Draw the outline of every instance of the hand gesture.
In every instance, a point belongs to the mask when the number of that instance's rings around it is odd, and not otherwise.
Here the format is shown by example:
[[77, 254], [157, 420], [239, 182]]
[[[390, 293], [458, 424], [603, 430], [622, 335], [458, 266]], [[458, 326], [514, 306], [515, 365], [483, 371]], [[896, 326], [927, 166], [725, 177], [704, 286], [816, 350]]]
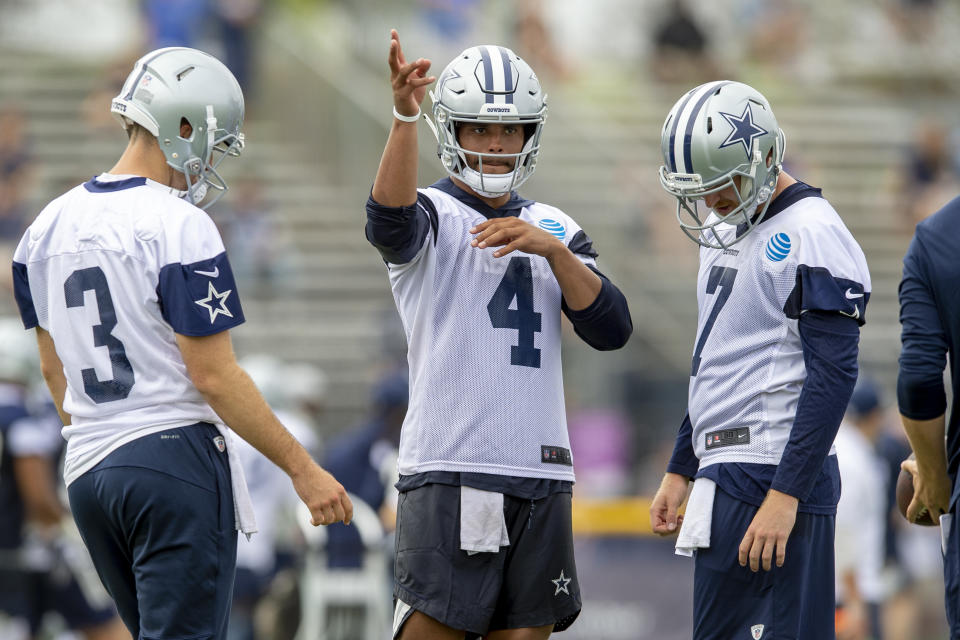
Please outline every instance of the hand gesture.
[[910, 522], [914, 522], [928, 511], [934, 523], [938, 523], [939, 515], [948, 512], [951, 493], [951, 488], [949, 477], [945, 474], [940, 477], [926, 478], [927, 474], [922, 473], [915, 459], [906, 459], [901, 464], [901, 469], [909, 472], [913, 479], [914, 495], [907, 509], [907, 518]]
[[739, 547], [739, 564], [746, 567], [748, 562], [752, 571], [757, 572], [762, 563], [763, 569], [769, 571], [775, 554], [777, 567], [784, 565], [787, 541], [795, 523], [798, 504], [798, 499], [787, 494], [771, 489], [749, 526]]
[[551, 234], [516, 217], [508, 216], [507, 217], [487, 219], [469, 230], [471, 234], [475, 234], [470, 246], [482, 249], [489, 247], [504, 247], [494, 252], [493, 256], [497, 258], [502, 257], [514, 251], [520, 251], [549, 258], [551, 253], [566, 248], [563, 242]]
[[677, 534], [683, 521], [683, 516], [677, 513], [680, 507], [686, 498], [689, 480], [682, 475], [667, 472], [664, 477], [650, 507], [650, 518], [653, 532], [662, 536], [668, 536]]
[[353, 509], [352, 503], [343, 486], [328, 472], [315, 463], [312, 464], [302, 473], [291, 476], [295, 490], [302, 501], [309, 509], [312, 515], [311, 522], [314, 526], [323, 525], [329, 525], [341, 521], [348, 525], [352, 519]]
[[431, 60], [419, 58], [411, 63], [407, 63], [400, 44], [397, 30], [392, 28], [388, 59], [394, 100], [394, 106], [399, 113], [406, 116], [414, 116], [418, 111], [426, 93], [426, 87], [435, 81], [435, 77], [425, 75], [431, 65]]

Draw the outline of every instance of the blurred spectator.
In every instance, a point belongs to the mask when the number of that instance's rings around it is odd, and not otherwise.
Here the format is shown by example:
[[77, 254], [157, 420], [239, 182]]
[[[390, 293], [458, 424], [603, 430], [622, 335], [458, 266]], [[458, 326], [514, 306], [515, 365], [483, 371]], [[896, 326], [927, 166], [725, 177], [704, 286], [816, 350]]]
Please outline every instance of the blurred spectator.
[[651, 72], [654, 78], [660, 81], [670, 82], [699, 83], [709, 79], [714, 79], [720, 75], [709, 51], [709, 44], [705, 33], [698, 23], [684, 0], [671, 0], [664, 16], [655, 26], [652, 36], [653, 42], [653, 54], [651, 58]]
[[264, 6], [263, 0], [214, 0], [214, 16], [219, 25], [224, 51], [223, 62], [233, 73], [246, 95], [251, 95], [253, 41], [256, 27], [262, 15]]
[[906, 225], [909, 232], [919, 222], [954, 197], [960, 187], [960, 174], [949, 128], [940, 120], [934, 117], [926, 117], [919, 124], [913, 141], [907, 150], [905, 159], [906, 169], [901, 175], [904, 182], [900, 187], [900, 209], [906, 213]]
[[27, 220], [27, 197], [31, 184], [34, 167], [33, 155], [27, 132], [27, 119], [25, 111], [17, 105], [10, 104], [0, 108], [0, 241], [16, 241], [25, 229]]
[[[361, 499], [379, 513], [385, 530], [391, 533], [395, 527], [397, 493], [393, 486], [397, 479], [397, 461], [401, 427], [406, 414], [409, 390], [406, 369], [389, 370], [375, 385], [372, 393], [370, 413], [366, 419], [331, 443], [321, 464], [341, 482], [348, 492]], [[330, 567], [359, 567], [363, 548], [357, 533], [353, 528], [338, 524], [328, 527], [328, 563]]]
[[885, 462], [874, 449], [884, 425], [884, 414], [878, 385], [869, 378], [861, 376], [851, 396], [845, 418], [840, 427], [835, 441], [842, 483], [842, 493], [837, 507], [836, 528], [836, 564], [838, 615], [837, 634], [839, 640], [878, 640], [882, 637], [881, 624], [881, 606], [887, 595], [882, 578], [884, 559], [884, 538], [888, 520], [887, 485], [888, 480]]
[[175, 46], [197, 47], [210, 14], [210, 8], [207, 0], [142, 0], [142, 8], [148, 31], [148, 49]]
[[568, 77], [569, 70], [561, 52], [555, 45], [551, 32], [543, 17], [543, 5], [541, 0], [525, 0], [517, 4], [517, 16], [515, 26], [516, 52], [522, 57], [534, 68], [540, 70], [540, 74], [549, 78], [562, 81]]
[[774, 3], [754, 0], [740, 4], [741, 15], [739, 19], [749, 26], [744, 36], [743, 43], [746, 48], [744, 52], [748, 60], [771, 66], [776, 70], [788, 71], [803, 59], [808, 45], [810, 10], [809, 4], [794, 0], [783, 0]]
[[219, 227], [225, 246], [231, 257], [231, 265], [238, 285], [245, 293], [250, 292], [257, 296], [273, 297], [278, 290], [290, 286], [294, 270], [295, 254], [293, 248], [282, 233], [273, 206], [264, 200], [262, 181], [257, 177], [247, 176], [233, 182], [231, 189], [236, 192], [231, 198], [222, 200], [211, 212], [212, 217]]

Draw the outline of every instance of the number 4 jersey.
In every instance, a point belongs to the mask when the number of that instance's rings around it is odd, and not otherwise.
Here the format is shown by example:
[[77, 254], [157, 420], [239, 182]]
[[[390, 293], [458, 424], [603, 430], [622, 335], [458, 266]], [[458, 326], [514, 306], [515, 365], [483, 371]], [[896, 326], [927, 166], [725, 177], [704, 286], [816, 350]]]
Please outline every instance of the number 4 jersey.
[[217, 228], [205, 212], [181, 199], [167, 187], [146, 178], [103, 174], [53, 200], [29, 227], [16, 250], [13, 267], [16, 298], [25, 328], [41, 327], [51, 334], [68, 383], [62, 408], [73, 418], [62, 434], [68, 440], [64, 472], [67, 485], [121, 445], [148, 434], [201, 421], [216, 423], [221, 421], [191, 383], [174, 335], [208, 336], [244, 322], [234, 280]]
[[411, 394], [401, 436], [399, 470], [404, 475], [440, 470], [565, 480], [574, 480], [566, 423], [561, 365], [561, 290], [546, 258], [517, 251], [496, 259], [493, 248], [472, 248], [471, 228], [490, 217], [503, 214], [504, 209], [561, 239], [585, 263], [595, 267], [594, 253], [588, 238], [571, 218], [556, 208], [516, 197], [500, 210], [492, 210], [445, 179], [419, 192], [417, 218], [397, 227], [398, 231], [411, 231], [415, 224], [430, 225], [412, 238], [406, 251], [391, 253], [379, 247], [388, 267], [392, 290], [407, 338]]
[[[811, 311], [845, 314], [862, 324], [871, 286], [865, 255], [832, 206], [820, 196], [820, 190], [799, 182], [785, 189], [771, 206], [764, 221], [740, 243], [727, 250], [701, 248], [697, 289], [698, 325], [687, 403], [693, 430], [693, 447], [702, 468], [715, 463], [730, 462], [778, 464], [791, 432], [806, 371], [798, 324], [801, 314]], [[718, 233], [732, 235], [736, 230], [729, 225]]]

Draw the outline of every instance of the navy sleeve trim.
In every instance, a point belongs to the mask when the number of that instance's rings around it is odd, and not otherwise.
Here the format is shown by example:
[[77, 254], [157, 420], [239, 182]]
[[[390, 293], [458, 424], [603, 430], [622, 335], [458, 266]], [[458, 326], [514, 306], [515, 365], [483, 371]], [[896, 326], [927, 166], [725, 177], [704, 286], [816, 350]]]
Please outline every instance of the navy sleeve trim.
[[410, 262], [419, 252], [428, 233], [432, 229], [435, 244], [437, 240], [438, 222], [438, 214], [434, 203], [424, 194], [418, 192], [417, 201], [411, 205], [402, 207], [387, 207], [378, 203], [370, 196], [366, 202], [367, 222], [365, 232], [368, 240], [379, 252], [386, 263], [403, 264]]
[[699, 461], [694, 452], [692, 436], [692, 425], [688, 412], [682, 421], [676, 438], [674, 450], [666, 470], [667, 472], [680, 474], [688, 478], [695, 478], [699, 468]]
[[789, 439], [777, 468], [771, 488], [806, 501], [814, 487], [833, 443], [845, 412], [858, 375], [859, 328], [858, 319], [838, 314], [818, 311], [808, 311], [799, 318], [799, 328], [806, 373]]
[[899, 286], [901, 337], [897, 391], [899, 410], [902, 415], [912, 420], [929, 420], [944, 415], [947, 403], [943, 377], [948, 349], [948, 342], [935, 300], [934, 294], [931, 290], [922, 258], [923, 246], [919, 239], [915, 237], [904, 259], [903, 277]]
[[39, 326], [39, 323], [29, 286], [27, 265], [14, 261], [12, 267], [14, 291], [15, 298], [23, 324], [25, 329], [31, 329]]
[[591, 238], [581, 229], [574, 236], [568, 244], [568, 248], [574, 253], [595, 259], [600, 256], [593, 246]]
[[561, 300], [561, 309], [573, 325], [575, 332], [582, 340], [595, 349], [603, 351], [619, 349], [625, 345], [632, 333], [632, 320], [626, 299], [620, 290], [592, 265], [586, 265], [601, 278], [601, 289], [594, 301], [586, 308], [576, 311], [569, 309], [565, 300]]
[[242, 324], [244, 318], [234, 277], [226, 253], [222, 252], [213, 258], [185, 265], [178, 263], [168, 264], [161, 268], [157, 289], [158, 300], [162, 317], [178, 334], [195, 337], [212, 335]]
[[870, 292], [865, 292], [863, 284], [848, 279], [835, 277], [825, 267], [810, 267], [806, 265], [798, 265], [795, 285], [784, 305], [783, 311], [790, 319], [798, 319], [802, 313], [809, 311], [822, 311], [835, 312], [854, 319], [862, 326], [865, 321], [865, 308], [870, 296]]

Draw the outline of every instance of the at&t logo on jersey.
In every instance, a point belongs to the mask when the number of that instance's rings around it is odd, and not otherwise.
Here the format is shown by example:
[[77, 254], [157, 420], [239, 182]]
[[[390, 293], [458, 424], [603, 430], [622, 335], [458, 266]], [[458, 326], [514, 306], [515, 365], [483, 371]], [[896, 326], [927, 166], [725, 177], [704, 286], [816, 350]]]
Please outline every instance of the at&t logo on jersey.
[[565, 227], [558, 221], [551, 219], [542, 219], [538, 222], [538, 226], [552, 235], [562, 240], [564, 239], [566, 232]]
[[774, 262], [779, 262], [783, 260], [789, 255], [791, 248], [791, 241], [789, 236], [784, 233], [778, 233], [771, 237], [766, 246], [765, 254], [768, 259]]

